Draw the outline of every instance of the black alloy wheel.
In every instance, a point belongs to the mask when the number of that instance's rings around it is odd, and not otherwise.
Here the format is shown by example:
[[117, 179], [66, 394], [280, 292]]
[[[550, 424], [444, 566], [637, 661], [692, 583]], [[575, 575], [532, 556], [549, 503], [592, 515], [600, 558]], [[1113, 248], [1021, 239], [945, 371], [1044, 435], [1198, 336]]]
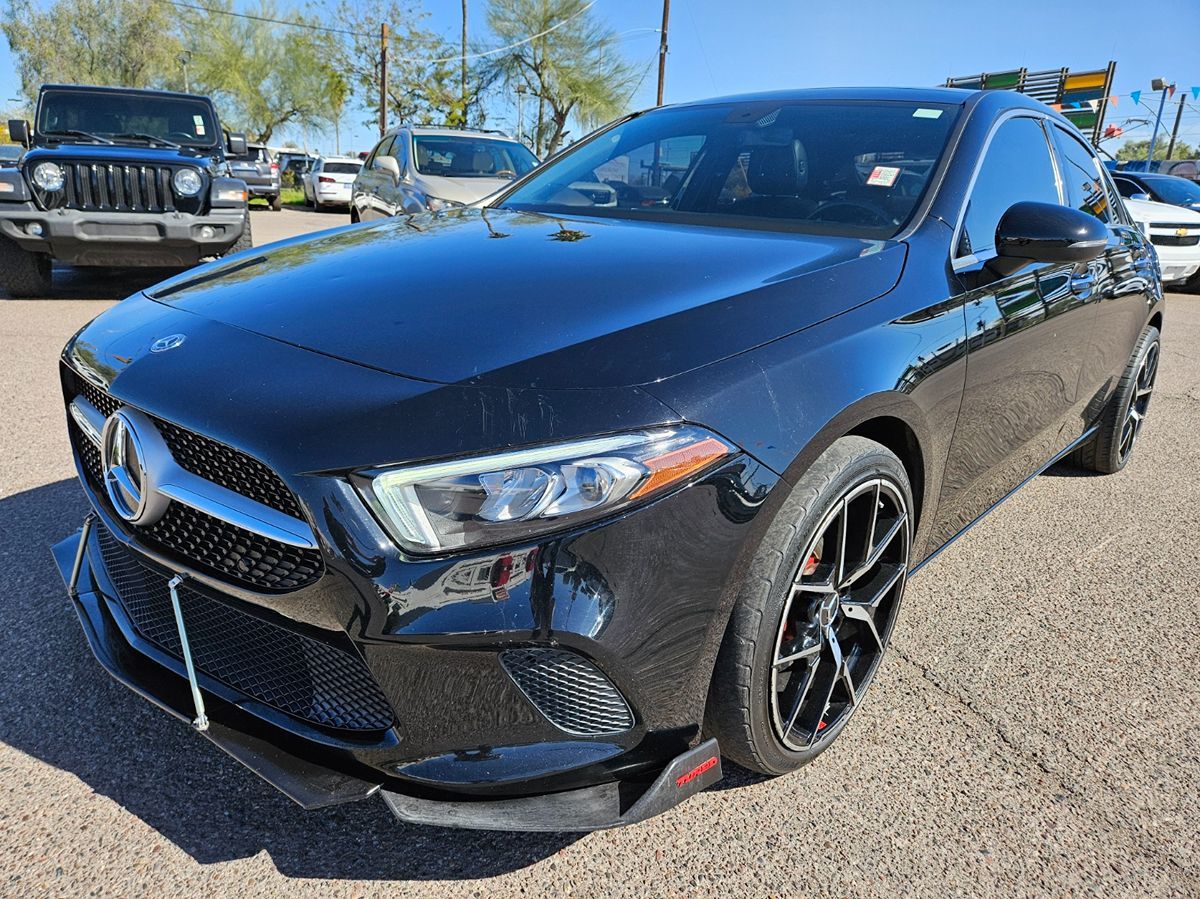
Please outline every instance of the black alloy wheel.
[[1123, 425], [1118, 450], [1122, 466], [1127, 462], [1140, 435], [1147, 416], [1157, 374], [1160, 352], [1160, 343], [1156, 340], [1148, 346], [1137, 370], [1132, 393]]
[[1161, 354], [1160, 334], [1157, 328], [1148, 325], [1140, 337], [1125, 371], [1118, 383], [1099, 422], [1095, 436], [1071, 455], [1071, 462], [1080, 468], [1104, 473], [1114, 473], [1123, 469], [1130, 459], [1144, 428], [1157, 376]]
[[910, 524], [906, 504], [899, 486], [881, 477], [856, 484], [835, 503], [804, 552], [780, 620], [772, 669], [771, 714], [777, 736], [787, 748], [798, 751], [814, 750], [827, 734], [831, 738], [857, 706], [882, 659], [905, 586], [910, 542]]
[[760, 543], [730, 617], [714, 671], [706, 714], [706, 729], [718, 738], [723, 754], [744, 767], [772, 776], [801, 768], [832, 744], [859, 705], [876, 675], [893, 630], [907, 581], [914, 531], [910, 479], [902, 462], [885, 446], [864, 437], [850, 436], [838, 439], [797, 480], [783, 499]]

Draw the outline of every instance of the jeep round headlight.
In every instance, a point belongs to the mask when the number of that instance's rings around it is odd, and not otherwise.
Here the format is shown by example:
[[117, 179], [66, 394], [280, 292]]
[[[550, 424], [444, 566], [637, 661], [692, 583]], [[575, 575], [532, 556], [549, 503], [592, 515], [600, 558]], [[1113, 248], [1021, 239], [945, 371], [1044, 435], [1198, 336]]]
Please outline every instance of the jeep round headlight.
[[56, 191], [62, 189], [66, 180], [62, 168], [53, 162], [42, 162], [35, 167], [32, 174], [32, 179], [35, 185], [45, 191]]
[[175, 191], [178, 195], [188, 197], [194, 196], [199, 193], [203, 186], [201, 177], [195, 170], [186, 168], [177, 171], [172, 178], [172, 183]]

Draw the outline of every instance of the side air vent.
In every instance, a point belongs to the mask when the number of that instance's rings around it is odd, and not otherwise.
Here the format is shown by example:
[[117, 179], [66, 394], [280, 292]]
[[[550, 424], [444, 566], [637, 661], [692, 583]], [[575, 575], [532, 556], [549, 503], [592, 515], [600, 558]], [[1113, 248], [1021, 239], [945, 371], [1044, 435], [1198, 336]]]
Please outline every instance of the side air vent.
[[557, 728], [573, 735], [592, 736], [617, 733], [630, 729], [634, 723], [633, 715], [623, 696], [607, 677], [592, 663], [578, 654], [558, 648], [539, 647], [506, 650], [500, 654], [501, 664], [533, 705]]

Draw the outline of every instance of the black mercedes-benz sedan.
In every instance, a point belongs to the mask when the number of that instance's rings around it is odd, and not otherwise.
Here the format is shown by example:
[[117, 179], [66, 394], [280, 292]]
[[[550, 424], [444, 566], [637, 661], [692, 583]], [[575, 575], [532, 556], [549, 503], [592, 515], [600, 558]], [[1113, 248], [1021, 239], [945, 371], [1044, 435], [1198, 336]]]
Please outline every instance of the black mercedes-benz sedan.
[[168, 280], [109, 309], [70, 340], [60, 365], [68, 429], [92, 514], [54, 552], [95, 656], [114, 677], [196, 730], [307, 808], [381, 795], [401, 820], [480, 828], [586, 830], [641, 821], [719, 780], [723, 757], [769, 776], [789, 773], [830, 747], [867, 696], [896, 623], [907, 579], [1017, 487], [1059, 459], [1101, 473], [1121, 470], [1137, 443], [1154, 387], [1164, 304], [1154, 249], [1128, 216], [1108, 174], [1079, 132], [1050, 108], [1011, 92], [857, 89], [764, 94], [660, 108], [620, 120], [582, 141], [479, 207], [353, 226], [242, 253]]

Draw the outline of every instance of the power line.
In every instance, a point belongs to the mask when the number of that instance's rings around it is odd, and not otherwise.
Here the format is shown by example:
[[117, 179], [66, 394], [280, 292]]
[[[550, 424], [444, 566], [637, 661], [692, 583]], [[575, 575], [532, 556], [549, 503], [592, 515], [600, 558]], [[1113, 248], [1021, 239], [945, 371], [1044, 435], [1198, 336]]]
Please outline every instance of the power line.
[[342, 34], [360, 37], [369, 37], [373, 35], [346, 29], [340, 29], [300, 22], [276, 19], [257, 15], [207, 7], [174, 0], [166, 0], [172, 5], [182, 8], [205, 12], [214, 15], [218, 14], [291, 27], [305, 28], [310, 30]]
[[531, 42], [552, 33], [585, 13], [595, 4], [596, 0], [590, 0], [575, 13], [552, 26], [538, 33], [508, 45], [481, 52], [469, 54], [458, 54], [454, 56], [438, 59], [411, 58], [399, 57], [405, 62], [422, 62], [430, 64], [435, 64], [482, 58], [507, 51]]

